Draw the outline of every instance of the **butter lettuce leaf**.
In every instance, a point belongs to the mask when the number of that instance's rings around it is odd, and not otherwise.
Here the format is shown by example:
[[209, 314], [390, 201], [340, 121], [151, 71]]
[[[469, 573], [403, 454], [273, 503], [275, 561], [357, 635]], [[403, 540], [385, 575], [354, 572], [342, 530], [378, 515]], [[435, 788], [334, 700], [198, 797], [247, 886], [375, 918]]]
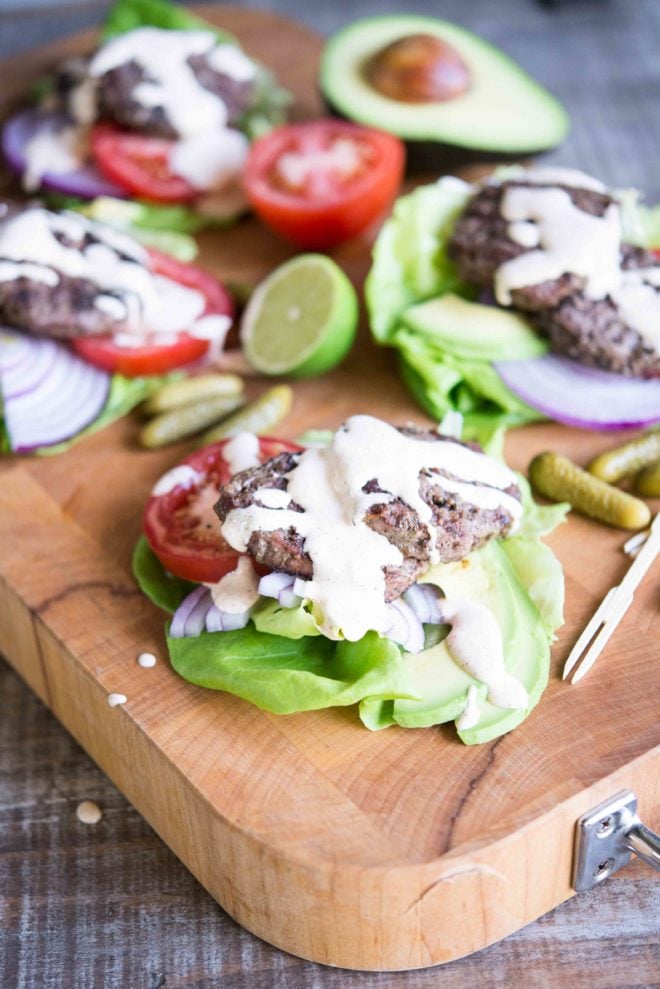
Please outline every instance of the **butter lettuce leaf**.
[[[248, 627], [234, 632], [203, 633], [196, 638], [166, 639], [173, 668], [188, 681], [208, 688], [227, 691], [273, 713], [284, 714], [336, 706], [349, 706], [369, 697], [376, 700], [416, 696], [400, 648], [391, 641], [370, 633], [358, 642], [334, 642], [319, 635], [309, 614], [302, 608], [285, 611], [274, 602], [262, 601]], [[133, 572], [140, 588], [159, 607], [172, 614], [194, 586], [167, 574], [143, 536], [136, 547], [133, 557]]]

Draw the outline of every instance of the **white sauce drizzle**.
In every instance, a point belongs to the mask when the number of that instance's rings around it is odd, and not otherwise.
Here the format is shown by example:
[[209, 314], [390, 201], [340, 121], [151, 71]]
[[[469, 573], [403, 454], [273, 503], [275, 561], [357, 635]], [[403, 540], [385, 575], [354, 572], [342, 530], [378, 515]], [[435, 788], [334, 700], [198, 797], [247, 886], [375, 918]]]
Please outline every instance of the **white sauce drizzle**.
[[245, 431], [239, 433], [228, 441], [223, 448], [223, 457], [229, 468], [232, 476], [244, 470], [258, 466], [260, 462], [259, 449], [259, 440], [255, 434]]
[[[203, 314], [206, 304], [203, 294], [153, 272], [148, 268], [148, 255], [140, 245], [130, 237], [112, 228], [72, 213], [57, 214], [35, 207], [10, 217], [0, 224], [0, 281], [14, 280], [22, 275], [53, 285], [57, 284], [61, 274], [74, 278], [84, 278], [98, 287], [100, 293], [95, 301], [100, 310], [110, 314], [124, 333], [140, 337], [146, 333], [165, 334], [192, 329]], [[81, 248], [86, 233], [94, 236], [95, 242]], [[66, 246], [57, 239], [58, 234], [67, 238], [75, 246]]]
[[528, 694], [522, 683], [505, 669], [501, 630], [491, 610], [476, 601], [458, 598], [440, 600], [443, 620], [451, 625], [451, 629], [445, 641], [446, 646], [455, 662], [468, 674], [488, 686], [488, 699], [492, 704], [505, 708], [525, 708], [529, 699]]
[[22, 179], [23, 188], [29, 192], [38, 189], [45, 173], [58, 174], [66, 174], [78, 170], [83, 164], [87, 155], [87, 145], [86, 134], [81, 128], [73, 126], [57, 127], [43, 124], [26, 143], [23, 151], [25, 164]]
[[468, 688], [465, 707], [456, 721], [456, 727], [460, 730], [466, 730], [473, 727], [478, 723], [480, 715], [478, 704], [478, 694], [476, 686], [472, 684]]
[[511, 305], [512, 290], [556, 279], [565, 273], [573, 273], [585, 279], [585, 295], [594, 300], [609, 297], [617, 307], [623, 321], [638, 333], [646, 345], [660, 352], [660, 272], [658, 267], [624, 271], [620, 266], [620, 252], [623, 229], [619, 203], [610, 203], [602, 217], [589, 214], [575, 206], [565, 188], [537, 188], [540, 183], [554, 183], [605, 192], [603, 184], [577, 171], [566, 169], [535, 169], [520, 176], [532, 186], [514, 186], [506, 188], [501, 203], [501, 214], [508, 222], [508, 235], [516, 242], [531, 249], [499, 266], [495, 276], [495, 295], [500, 305]]
[[139, 666], [143, 668], [153, 668], [157, 663], [157, 657], [152, 653], [144, 652], [138, 655], [137, 661]]
[[[407, 437], [391, 426], [367, 415], [356, 415], [337, 431], [327, 448], [305, 450], [288, 476], [288, 490], [274, 495], [269, 488], [255, 492], [256, 504], [230, 511], [221, 529], [230, 546], [244, 552], [254, 530], [270, 531], [293, 526], [304, 539], [305, 547], [313, 562], [314, 573], [311, 581], [296, 580], [296, 592], [313, 602], [316, 620], [327, 637], [358, 640], [371, 628], [384, 634], [392, 622], [385, 601], [384, 567], [402, 564], [401, 551], [364, 522], [365, 513], [374, 505], [399, 498], [415, 510], [429, 531], [432, 563], [438, 560], [432, 511], [420, 495], [420, 474], [442, 469], [462, 479], [456, 482], [432, 473], [434, 483], [459, 494], [470, 503], [482, 508], [501, 507], [516, 521], [523, 511], [518, 500], [503, 490], [516, 482], [512, 471], [482, 454], [448, 440], [428, 441]], [[374, 478], [385, 492], [364, 493], [363, 487]], [[291, 500], [301, 505], [302, 514], [285, 507]]]
[[102, 46], [90, 62], [89, 70], [91, 77], [98, 77], [126, 63], [135, 62], [143, 69], [146, 78], [133, 89], [132, 97], [144, 107], [162, 107], [169, 122], [180, 136], [189, 136], [225, 127], [227, 120], [227, 109], [223, 100], [200, 84], [187, 61], [192, 56], [206, 55], [214, 69], [240, 82], [253, 78], [256, 70], [251, 60], [234, 45], [218, 44], [218, 39], [212, 32], [201, 30], [168, 30], [144, 26], [112, 39]]
[[102, 819], [102, 812], [98, 805], [94, 802], [89, 800], [83, 800], [78, 805], [76, 809], [76, 816], [81, 823], [92, 825], [96, 824]]
[[259, 599], [259, 577], [256, 572], [249, 557], [244, 556], [239, 559], [236, 569], [226, 575], [218, 582], [214, 584], [207, 584], [214, 604], [222, 611], [232, 614], [242, 614], [251, 609]]
[[201, 190], [217, 190], [235, 180], [242, 173], [249, 150], [249, 142], [245, 135], [236, 129], [227, 128], [219, 130], [207, 131], [176, 141], [173, 145], [169, 155], [169, 165], [172, 172], [184, 178], [195, 188]]
[[117, 693], [113, 692], [108, 695], [107, 700], [108, 705], [112, 708], [125, 704], [127, 701], [127, 696], [121, 693]]
[[167, 472], [157, 481], [152, 490], [151, 494], [154, 496], [161, 496], [169, 493], [178, 486], [188, 488], [200, 482], [203, 477], [192, 466], [183, 464], [173, 468]]
[[621, 219], [618, 204], [610, 204], [602, 217], [592, 215], [576, 207], [565, 189], [515, 186], [506, 189], [502, 198], [500, 210], [503, 217], [511, 223], [533, 223], [538, 231], [538, 248], [519, 255], [501, 265], [495, 274], [495, 296], [501, 305], [510, 305], [512, 290], [558, 278], [567, 271], [586, 278], [586, 293], [600, 299], [619, 281], [619, 255], [621, 239]]

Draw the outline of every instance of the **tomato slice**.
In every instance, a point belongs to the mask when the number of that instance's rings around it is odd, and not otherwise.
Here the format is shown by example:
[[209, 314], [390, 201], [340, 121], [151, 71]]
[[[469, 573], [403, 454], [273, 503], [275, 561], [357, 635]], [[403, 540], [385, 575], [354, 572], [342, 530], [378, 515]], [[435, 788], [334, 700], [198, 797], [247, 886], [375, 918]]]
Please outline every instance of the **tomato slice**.
[[173, 142], [165, 138], [159, 138], [126, 131], [106, 122], [94, 126], [91, 133], [91, 149], [93, 158], [103, 174], [133, 196], [156, 202], [187, 202], [197, 197], [199, 192], [183, 178], [172, 173], [169, 167], [169, 155]]
[[277, 128], [254, 143], [250, 152], [244, 176], [246, 194], [253, 208], [265, 223], [286, 238], [305, 248], [326, 249], [359, 234], [388, 211], [398, 192], [403, 174], [405, 155], [403, 143], [392, 135], [351, 123], [328, 119]]
[[[147, 503], [143, 519], [143, 530], [154, 553], [169, 572], [192, 581], [214, 583], [236, 568], [240, 554], [229, 546], [221, 536], [219, 520], [213, 509], [218, 497], [218, 489], [231, 478], [230, 469], [222, 454], [227, 441], [222, 441], [197, 450], [184, 460], [181, 466], [188, 466], [198, 474], [199, 479], [189, 486], [178, 484], [169, 492], [159, 495], [152, 495]], [[284, 452], [297, 452], [303, 448], [290, 442], [262, 436], [259, 440], [260, 455], [262, 462]]]
[[[136, 347], [123, 347], [117, 344], [112, 336], [78, 337], [72, 341], [73, 349], [95, 366], [130, 377], [163, 373], [191, 363], [201, 358], [208, 350], [209, 342], [182, 332], [177, 334], [175, 340], [167, 344], [157, 343], [157, 337], [146, 337], [143, 345]], [[200, 292], [206, 300], [204, 315], [224, 315], [233, 316], [234, 309], [233, 300], [222, 284], [212, 276], [194, 265], [182, 262], [153, 249], [148, 249], [152, 270], [156, 273]]]

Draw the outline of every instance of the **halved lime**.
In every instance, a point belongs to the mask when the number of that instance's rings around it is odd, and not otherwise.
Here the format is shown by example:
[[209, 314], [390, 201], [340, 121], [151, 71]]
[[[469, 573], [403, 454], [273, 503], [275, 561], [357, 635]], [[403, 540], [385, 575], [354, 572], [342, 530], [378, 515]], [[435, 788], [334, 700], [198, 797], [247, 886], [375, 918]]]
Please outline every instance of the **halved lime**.
[[288, 374], [301, 377], [319, 375], [333, 368], [346, 356], [354, 341], [358, 320], [358, 304], [355, 290], [343, 271], [327, 256], [319, 254], [304, 254], [296, 257], [280, 266], [257, 287], [246, 308], [241, 325], [241, 339], [246, 357], [257, 370], [268, 375]]

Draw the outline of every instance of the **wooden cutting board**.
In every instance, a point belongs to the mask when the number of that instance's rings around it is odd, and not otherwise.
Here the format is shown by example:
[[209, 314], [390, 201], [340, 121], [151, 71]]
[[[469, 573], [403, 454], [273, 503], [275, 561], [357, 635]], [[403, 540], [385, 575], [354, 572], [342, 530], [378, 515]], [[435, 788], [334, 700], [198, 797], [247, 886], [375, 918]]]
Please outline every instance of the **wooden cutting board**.
[[[164, 648], [163, 615], [142, 597], [132, 581], [129, 562], [146, 497], [156, 478], [180, 458], [185, 446], [147, 453], [136, 446], [137, 420], [131, 417], [53, 459], [6, 461], [0, 479], [0, 644], [10, 662], [224, 908], [242, 925], [275, 945], [318, 962], [358, 969], [407, 969], [434, 965], [477, 950], [527, 923], [569, 897], [574, 824], [579, 815], [625, 786], [637, 791], [642, 815], [651, 826], [660, 823], [660, 777], [658, 564], [638, 591], [633, 606], [596, 668], [578, 688], [562, 684], [558, 675], [569, 648], [607, 589], [621, 579], [629, 561], [621, 553], [622, 534], [574, 516], [549, 539], [566, 570], [566, 622], [553, 651], [551, 684], [536, 710], [518, 730], [484, 746], [467, 748], [458, 741], [452, 726], [423, 730], [390, 729], [373, 734], [362, 727], [353, 708], [281, 717], [270, 715], [230, 696], [193, 687], [170, 671]], [[364, 327], [357, 346], [344, 367], [321, 380], [296, 383], [294, 410], [279, 432], [292, 438], [308, 427], [336, 427], [349, 413], [370, 412], [396, 422], [425, 421], [398, 380], [392, 353], [374, 348]], [[296, 117], [319, 113], [314, 70], [322, 42], [307, 29], [272, 14], [223, 7], [203, 13], [237, 34], [249, 52], [267, 63], [296, 95]], [[254, 282], [291, 254], [291, 250], [251, 220], [230, 231], [204, 235], [200, 261], [223, 279]], [[550, 447], [584, 461], [613, 442], [608, 438], [544, 423], [511, 433], [507, 451], [511, 465], [523, 469], [533, 454]], [[84, 51], [93, 41], [89, 33], [3, 65], [0, 112], [6, 113], [36, 75], [66, 53]], [[367, 269], [369, 244], [357, 242], [334, 255], [359, 284]], [[155, 669], [141, 669], [135, 659], [145, 649], [159, 655]], [[127, 704], [111, 709], [106, 699], [111, 691], [126, 694]]]

